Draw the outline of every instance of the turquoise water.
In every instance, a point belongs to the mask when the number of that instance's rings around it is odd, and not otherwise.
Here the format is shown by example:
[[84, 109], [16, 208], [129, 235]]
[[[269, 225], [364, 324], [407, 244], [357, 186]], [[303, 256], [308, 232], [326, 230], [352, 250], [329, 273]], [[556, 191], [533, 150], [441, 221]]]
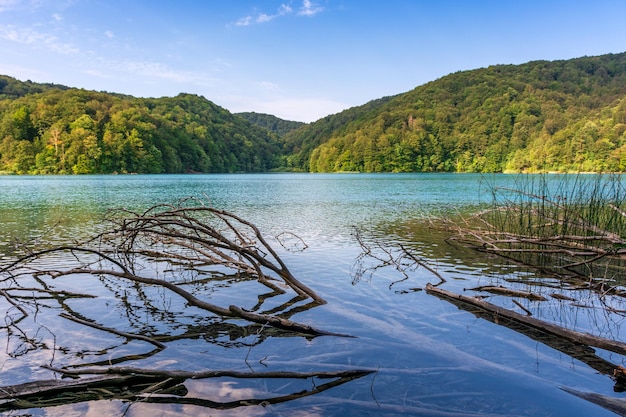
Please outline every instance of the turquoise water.
[[[367, 241], [391, 250], [402, 243], [447, 279], [444, 288], [455, 291], [496, 282], [504, 276], [535, 276], [531, 272], [444, 242], [446, 236], [428, 226], [424, 218], [476, 211], [491, 203], [490, 186], [508, 186], [512, 180], [511, 176], [460, 174], [243, 174], [239, 175], [106, 176], [55, 177], [0, 177], [0, 259], [9, 260], [23, 243], [34, 246], [83, 238], [94, 234], [107, 210], [121, 207], [139, 212], [158, 204], [175, 204], [180, 198], [195, 197], [215, 207], [226, 209], [256, 224], [268, 237], [287, 231], [297, 234], [309, 246], [302, 252], [280, 252], [296, 277], [317, 291], [329, 303], [297, 313], [292, 319], [332, 331], [351, 334], [357, 338], [318, 337], [310, 340], [300, 337], [266, 337], [260, 344], [254, 335], [242, 339], [198, 337], [170, 341], [166, 350], [128, 364], [171, 369], [229, 369], [263, 371], [363, 368], [378, 372], [314, 395], [268, 406], [244, 406], [229, 410], [209, 409], [196, 405], [133, 404], [130, 408], [120, 401], [96, 401], [27, 411], [34, 415], [181, 415], [320, 415], [564, 416], [614, 415], [563, 390], [562, 386], [620, 398], [613, 390], [613, 381], [577, 359], [522, 334], [479, 318], [421, 290], [427, 282], [439, 282], [426, 268], [410, 269], [407, 280], [391, 268], [380, 268], [355, 279], [360, 248], [353, 234], [359, 229]], [[39, 350], [12, 356], [0, 353], [0, 384], [7, 385], [54, 376], [38, 366], [45, 364], [63, 365], [80, 361], [69, 353], [86, 344], [91, 349], [79, 359], [90, 362], [150, 351], [142, 342], [113, 343], [111, 336], [69, 324], [52, 308], [39, 311], [38, 319], [50, 332], [39, 329], [38, 338], [62, 349]], [[108, 283], [59, 280], [53, 284], [76, 291], [100, 292], [102, 298], [71, 301], [71, 308], [108, 325], [155, 333], [180, 334], [206, 320], [200, 312], [187, 310], [180, 300], [166, 298], [156, 290], [152, 295], [178, 319], [158, 318], [141, 309], [131, 312], [112, 307], [126, 290]], [[221, 379], [188, 382], [189, 394], [218, 401], [271, 397], [311, 388], [310, 382]], [[572, 309], [552, 301], [544, 310], [557, 319], [562, 315], [570, 325], [619, 335], [620, 322], [607, 322]], [[197, 288], [211, 299], [251, 308], [246, 292], [229, 292], [217, 287]], [[3, 334], [1, 352], [21, 352], [19, 344]], [[623, 360], [616, 354], [598, 353], [618, 365]], [[226, 290], [236, 285], [224, 282]]]

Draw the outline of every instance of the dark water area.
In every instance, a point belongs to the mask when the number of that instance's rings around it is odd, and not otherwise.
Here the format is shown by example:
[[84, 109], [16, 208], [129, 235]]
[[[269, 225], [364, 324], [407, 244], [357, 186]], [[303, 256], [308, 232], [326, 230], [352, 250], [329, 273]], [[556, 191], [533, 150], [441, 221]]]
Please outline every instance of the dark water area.
[[[492, 321], [424, 291], [426, 284], [440, 281], [428, 268], [415, 267], [402, 274], [392, 267], [370, 269], [354, 233], [377, 249], [393, 251], [401, 245], [447, 280], [440, 287], [460, 294], [476, 286], [516, 282], [523, 288], [551, 277], [447, 241], [448, 233], [432, 227], [427, 219], [474, 212], [490, 205], [493, 184], [508, 186], [514, 178], [506, 175], [442, 174], [245, 174], [221, 175], [30, 177], [0, 177], [0, 262], [8, 262], [26, 245], [38, 247], [81, 239], [96, 233], [107, 210], [118, 208], [141, 211], [158, 204], [174, 204], [182, 198], [195, 197], [212, 206], [230, 211], [256, 224], [267, 237], [286, 231], [296, 234], [308, 245], [302, 252], [278, 249], [294, 275], [324, 298], [328, 303], [298, 312], [291, 319], [355, 338], [325, 336], [312, 338], [276, 333], [243, 334], [225, 322], [222, 332], [209, 335], [205, 329], [220, 324], [200, 310], [187, 307], [182, 300], [149, 287], [144, 293], [164, 315], [155, 317], [124, 285], [90, 279], [58, 279], [55, 288], [100, 294], [99, 298], [67, 301], [73, 310], [97, 320], [100, 325], [154, 334], [180, 335], [166, 343], [167, 348], [154, 354], [145, 342], [126, 340], [64, 320], [58, 308], [43, 307], [22, 323], [48, 349], [27, 350], [4, 326], [0, 335], [0, 386], [54, 378], [56, 374], [40, 366], [114, 361], [130, 355], [142, 355], [122, 364], [131, 366], [196, 371], [223, 369], [258, 372], [366, 369], [376, 372], [305, 396], [289, 396], [321, 386], [326, 380], [216, 378], [185, 381], [186, 398], [201, 398], [203, 402], [159, 403], [108, 399], [4, 411], [6, 415], [76, 416], [263, 415], [314, 416], [610, 416], [615, 414], [565, 390], [590, 392], [621, 400], [625, 395], [614, 391], [614, 381], [568, 348]], [[535, 316], [577, 330], [622, 341], [622, 315], [607, 315], [593, 294], [579, 293], [574, 303], [553, 298], [543, 302], [520, 300]], [[255, 284], [226, 279], [198, 285], [193, 291], [221, 305], [235, 304], [250, 309], [257, 300]], [[587, 355], [615, 365], [623, 365], [623, 356], [597, 349]], [[486, 300], [519, 311], [510, 298], [493, 295]], [[116, 300], [126, 296], [137, 310], [124, 310]], [[283, 397], [286, 401], [261, 403], [249, 400]], [[278, 296], [267, 303], [279, 305], [290, 300]], [[16, 310], [3, 300], [0, 306], [11, 315]], [[72, 260], [55, 259], [61, 265]], [[614, 310], [626, 310], [616, 303]]]

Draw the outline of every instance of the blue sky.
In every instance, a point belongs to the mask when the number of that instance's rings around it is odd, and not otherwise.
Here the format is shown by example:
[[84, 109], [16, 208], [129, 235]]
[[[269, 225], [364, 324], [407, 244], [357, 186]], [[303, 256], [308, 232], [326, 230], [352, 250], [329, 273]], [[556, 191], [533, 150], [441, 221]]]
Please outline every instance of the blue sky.
[[232, 112], [253, 111], [272, 114], [285, 119], [309, 122], [380, 97], [401, 93], [453, 72], [499, 64], [518, 64], [539, 59], [554, 60], [626, 51], [626, 1], [617, 0], [257, 0], [0, 0], [0, 73], [24, 80], [57, 83], [75, 87], [147, 97], [173, 96], [181, 92], [199, 94]]

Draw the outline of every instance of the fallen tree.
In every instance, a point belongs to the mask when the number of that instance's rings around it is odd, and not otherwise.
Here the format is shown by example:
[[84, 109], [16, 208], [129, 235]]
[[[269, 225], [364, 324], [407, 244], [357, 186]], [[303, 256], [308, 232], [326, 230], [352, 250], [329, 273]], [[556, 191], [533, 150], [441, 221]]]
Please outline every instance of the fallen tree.
[[[244, 372], [229, 370], [196, 371], [147, 369], [128, 367], [111, 367], [105, 368], [73, 370], [62, 368], [46, 367], [50, 370], [76, 379], [66, 380], [44, 380], [9, 386], [0, 387], [0, 411], [48, 407], [97, 400], [110, 400], [114, 399], [135, 402], [169, 404], [190, 404], [205, 408], [224, 410], [257, 405], [267, 406], [313, 395], [375, 372], [366, 370], [353, 370], [306, 372], [279, 371], [271, 372]], [[300, 379], [328, 381], [320, 384], [314, 384], [313, 388], [302, 390], [289, 394], [222, 402], [188, 396], [188, 391], [184, 384], [188, 380], [199, 380], [224, 377], [239, 379]]]
[[[589, 334], [568, 329], [561, 326], [518, 313], [475, 297], [454, 293], [434, 286], [430, 284], [426, 284], [426, 292], [444, 299], [460, 302], [480, 309], [486, 312], [491, 313], [492, 317], [491, 321], [498, 323], [502, 319], [507, 319], [558, 337], [579, 345], [594, 346], [617, 353], [622, 355], [626, 355], [626, 343], [600, 337]], [[615, 365], [611, 371], [611, 375], [616, 367]], [[484, 317], [483, 313], [480, 317]]]
[[[212, 377], [255, 378], [334, 378], [334, 381], [309, 391], [309, 395], [368, 374], [369, 370], [325, 371], [302, 373], [287, 372], [185, 371], [112, 367], [117, 364], [145, 359], [167, 349], [168, 343], [185, 338], [203, 338], [211, 343], [251, 349], [269, 337], [320, 336], [353, 337], [347, 334], [325, 330], [290, 319], [293, 315], [326, 303], [323, 298], [293, 275], [278, 253], [256, 226], [232, 213], [203, 205], [197, 199], [187, 199], [176, 205], [159, 205], [142, 212], [116, 210], [109, 215], [106, 229], [89, 240], [47, 248], [26, 248], [23, 255], [0, 268], [0, 299], [6, 302], [5, 325], [0, 327], [7, 335], [7, 353], [16, 359], [35, 351], [48, 350], [52, 352], [50, 362], [42, 365], [55, 374], [79, 379], [75, 381], [36, 381], [0, 388], [3, 409], [37, 407], [81, 400], [81, 396], [67, 393], [90, 392], [111, 392], [103, 397], [135, 401], [151, 387], [178, 388], [185, 380]], [[44, 323], [43, 310], [57, 312], [61, 321], [108, 334], [109, 346], [96, 352], [89, 347], [80, 348], [80, 340], [63, 341], [63, 328]], [[104, 360], [92, 360], [104, 352], [115, 352], [128, 342], [149, 343], [153, 348], [142, 353], [117, 355]], [[107, 311], [121, 311], [122, 324], [119, 319], [106, 321], [97, 316], [90, 316], [91, 308], [99, 302], [104, 291], [112, 293], [105, 300]], [[223, 299], [238, 301], [239, 305], [214, 302], [224, 291], [241, 288]], [[112, 388], [129, 382], [143, 389], [124, 392]], [[158, 324], [146, 327], [141, 314], [151, 315]], [[283, 234], [274, 240], [280, 245], [287, 236], [304, 245], [296, 236]], [[188, 400], [180, 392], [174, 396], [181, 404]], [[64, 358], [72, 359], [62, 366], [52, 366]], [[276, 402], [280, 400], [269, 398], [249, 403]], [[224, 407], [225, 405], [207, 403], [206, 406]], [[201, 406], [204, 400], [196, 399]]]

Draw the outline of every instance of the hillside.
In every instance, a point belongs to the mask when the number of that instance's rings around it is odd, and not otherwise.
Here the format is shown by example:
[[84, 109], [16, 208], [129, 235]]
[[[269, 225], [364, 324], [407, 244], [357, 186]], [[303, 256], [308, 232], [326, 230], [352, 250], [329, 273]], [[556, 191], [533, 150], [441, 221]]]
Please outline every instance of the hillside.
[[184, 94], [171, 98], [144, 99], [45, 84], [25, 83], [3, 76], [0, 83], [0, 172], [23, 174], [153, 173], [216, 172], [258, 172], [270, 170], [277, 165], [280, 152], [279, 144], [267, 130], [258, 127], [199, 96]]
[[245, 119], [254, 125], [264, 128], [275, 134], [280, 138], [289, 132], [299, 128], [306, 124], [302, 122], [284, 120], [272, 115], [253, 112], [243, 112], [234, 114]]
[[451, 172], [626, 171], [626, 53], [557, 61], [535, 61], [520, 65], [499, 65], [451, 74], [399, 95], [381, 98], [307, 124], [282, 120], [270, 115], [254, 113], [233, 114], [202, 97], [188, 94], [171, 97], [143, 99], [117, 94], [89, 91], [52, 84], [41, 84], [0, 76], [0, 173], [35, 174], [229, 172], [261, 172], [275, 169], [318, 172], [348, 171], [363, 172]]
[[557, 61], [536, 61], [521, 65], [499, 65], [451, 74], [402, 94], [372, 102], [323, 119], [287, 134], [283, 139], [292, 153], [286, 160], [290, 168], [316, 172], [341, 171], [385, 172], [428, 171], [489, 172], [512, 171], [626, 171], [626, 53]]

